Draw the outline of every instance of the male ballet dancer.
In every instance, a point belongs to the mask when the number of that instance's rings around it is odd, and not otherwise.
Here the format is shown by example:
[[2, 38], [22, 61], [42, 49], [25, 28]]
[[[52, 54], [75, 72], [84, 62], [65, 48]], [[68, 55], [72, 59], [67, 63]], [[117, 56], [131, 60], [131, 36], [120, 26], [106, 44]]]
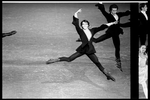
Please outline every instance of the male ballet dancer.
[[101, 26], [92, 28], [93, 29], [89, 29], [89, 27], [90, 23], [86, 20], [81, 21], [80, 26], [81, 24], [81, 28], [80, 29], [78, 16], [77, 14], [83, 10], [79, 9], [74, 15], [73, 17], [73, 21], [72, 23], [75, 27], [77, 32], [81, 39], [82, 44], [76, 49], [76, 52], [69, 57], [60, 57], [56, 59], [51, 59], [46, 62], [46, 64], [49, 64], [57, 62], [65, 61], [70, 62], [83, 55], [86, 54], [90, 59], [99, 69], [107, 78], [109, 80], [115, 81], [115, 78], [112, 77], [106, 69], [102, 66], [97, 57], [95, 54], [96, 52], [94, 47], [92, 43], [92, 41], [94, 34], [100, 31], [105, 29], [109, 26], [114, 25], [112, 24], [116, 24], [116, 22], [112, 22], [107, 24], [102, 24]]

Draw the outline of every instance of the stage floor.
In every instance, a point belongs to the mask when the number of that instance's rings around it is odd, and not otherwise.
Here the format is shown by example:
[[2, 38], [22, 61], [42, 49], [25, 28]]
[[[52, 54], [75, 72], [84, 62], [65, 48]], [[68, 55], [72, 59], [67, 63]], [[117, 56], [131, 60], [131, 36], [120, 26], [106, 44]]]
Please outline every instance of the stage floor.
[[[81, 7], [83, 11], [80, 16], [81, 19], [88, 19], [91, 23], [91, 27], [98, 26], [103, 23], [106, 23], [106, 19], [104, 17], [94, 5], [95, 4], [60, 4], [62, 5], [54, 4], [49, 5], [47, 4], [43, 5], [37, 4], [26, 4], [22, 5], [16, 4], [3, 4], [3, 32], [8, 32], [14, 30], [18, 33], [12, 36], [3, 38], [2, 42], [2, 98], [130, 98], [130, 32], [130, 28], [124, 28], [124, 34], [120, 35], [121, 45], [121, 51], [120, 51], [122, 63], [123, 73], [117, 68], [115, 66], [115, 52], [113, 43], [111, 38], [103, 42], [95, 44], [94, 45], [97, 52], [96, 54], [99, 60], [104, 67], [109, 70], [116, 80], [116, 82], [107, 79], [99, 70], [90, 60], [86, 55], [83, 56], [69, 63], [67, 62], [62, 62], [46, 65], [45, 62], [51, 58], [56, 58], [62, 56], [69, 56], [75, 52], [75, 49], [82, 43], [76, 42], [79, 37], [72, 23], [72, 15]], [[129, 5], [120, 4], [120, 11], [129, 10]], [[105, 33], [103, 32], [96, 33], [96, 37], [97, 37]], [[121, 21], [127, 22], [129, 17], [127, 17]]]

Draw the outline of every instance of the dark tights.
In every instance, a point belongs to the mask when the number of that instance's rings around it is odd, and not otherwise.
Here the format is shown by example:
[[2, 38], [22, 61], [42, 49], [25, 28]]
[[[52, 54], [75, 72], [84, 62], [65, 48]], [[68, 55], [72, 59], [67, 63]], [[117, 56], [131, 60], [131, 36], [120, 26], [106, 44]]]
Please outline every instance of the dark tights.
[[95, 41], [96, 43], [101, 42], [107, 39], [112, 37], [113, 42], [115, 49], [115, 53], [116, 59], [120, 59], [120, 40], [119, 35], [113, 35], [113, 36], [110, 34], [105, 34], [95, 39]]
[[[90, 59], [99, 69], [99, 70], [103, 72], [104, 69], [100, 62], [98, 60], [97, 56], [94, 54], [86, 54]], [[83, 55], [84, 55], [84, 54], [77, 52], [73, 54], [69, 57], [62, 57], [58, 58], [61, 60], [59, 61], [65, 61], [70, 62]]]
[[131, 22], [126, 22], [128, 23], [120, 23], [120, 27], [127, 28], [127, 27], [131, 27]]

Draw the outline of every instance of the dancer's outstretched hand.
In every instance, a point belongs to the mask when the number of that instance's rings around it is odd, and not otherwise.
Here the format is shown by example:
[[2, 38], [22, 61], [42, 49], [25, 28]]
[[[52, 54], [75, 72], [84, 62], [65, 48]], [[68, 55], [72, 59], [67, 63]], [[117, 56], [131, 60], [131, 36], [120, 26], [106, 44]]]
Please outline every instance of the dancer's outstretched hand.
[[100, 2], [94, 5], [97, 7], [103, 6], [103, 4], [104, 3]]
[[104, 4], [101, 2], [99, 2], [99, 4]]
[[79, 10], [75, 12], [74, 16], [77, 18], [78, 18], [78, 13], [82, 12], [82, 10], [80, 8]]
[[82, 11], [81, 7], [77, 12], [78, 13], [82, 12]]

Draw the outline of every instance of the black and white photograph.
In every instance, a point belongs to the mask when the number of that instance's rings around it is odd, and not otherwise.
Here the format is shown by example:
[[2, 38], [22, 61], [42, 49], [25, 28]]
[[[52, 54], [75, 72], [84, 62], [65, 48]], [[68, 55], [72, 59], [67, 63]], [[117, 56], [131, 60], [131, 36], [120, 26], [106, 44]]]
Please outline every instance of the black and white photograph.
[[[47, 2], [33, 1], [13, 1], [9, 2], [3, 1], [2, 4], [2, 98], [5, 99], [10, 98], [17, 99], [15, 98], [26, 99], [31, 98], [36, 99], [43, 98], [54, 99], [52, 98], [62, 99], [66, 98], [73, 99], [130, 99], [132, 94], [131, 93], [131, 33], [131, 12], [131, 2], [95, 1], [59, 1], [51, 1]], [[148, 38], [144, 39], [139, 37], [143, 35], [139, 33], [137, 36], [139, 40], [139, 46], [137, 50], [142, 57], [146, 57], [146, 63], [148, 64], [148, 43]], [[146, 78], [144, 80], [141, 74], [143, 80], [139, 84], [139, 98], [147, 98], [144, 91], [148, 91], [145, 84]], [[138, 21], [140, 24], [140, 16]], [[141, 31], [145, 31], [144, 27]], [[147, 69], [149, 65], [145, 65]]]

